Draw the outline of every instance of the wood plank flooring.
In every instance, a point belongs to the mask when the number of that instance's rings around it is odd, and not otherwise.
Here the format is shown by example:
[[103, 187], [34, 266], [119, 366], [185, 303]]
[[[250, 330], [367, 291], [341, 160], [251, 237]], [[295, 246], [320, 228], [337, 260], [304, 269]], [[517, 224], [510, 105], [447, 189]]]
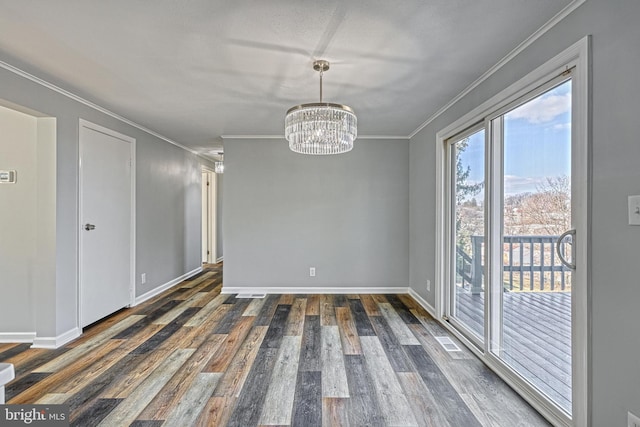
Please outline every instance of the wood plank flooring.
[[241, 299], [221, 293], [222, 273], [220, 265], [207, 265], [203, 272], [140, 306], [121, 311], [85, 329], [83, 336], [58, 350], [31, 349], [25, 344], [0, 344], [0, 361], [15, 363], [16, 379], [6, 387], [7, 403], [67, 403], [70, 408], [72, 426], [302, 426], [432, 426], [437, 427], [510, 426], [549, 426], [547, 422], [464, 347], [461, 352], [446, 352], [434, 338], [448, 333], [407, 295], [269, 295], [263, 299]]

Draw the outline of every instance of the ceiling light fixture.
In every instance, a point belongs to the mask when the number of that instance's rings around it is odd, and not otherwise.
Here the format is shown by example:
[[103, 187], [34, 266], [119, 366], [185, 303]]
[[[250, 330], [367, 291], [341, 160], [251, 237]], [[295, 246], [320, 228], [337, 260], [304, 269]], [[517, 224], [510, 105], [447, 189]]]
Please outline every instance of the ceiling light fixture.
[[357, 136], [357, 118], [353, 110], [345, 105], [323, 102], [322, 80], [324, 71], [329, 70], [329, 62], [325, 60], [315, 60], [312, 67], [320, 73], [320, 102], [297, 105], [287, 111], [285, 119], [285, 136], [292, 151], [303, 154], [320, 155], [338, 154], [352, 151], [354, 142]]
[[220, 160], [214, 162], [214, 172], [217, 174], [223, 174], [224, 170], [223, 153], [224, 152], [218, 152], [219, 157], [220, 155]]

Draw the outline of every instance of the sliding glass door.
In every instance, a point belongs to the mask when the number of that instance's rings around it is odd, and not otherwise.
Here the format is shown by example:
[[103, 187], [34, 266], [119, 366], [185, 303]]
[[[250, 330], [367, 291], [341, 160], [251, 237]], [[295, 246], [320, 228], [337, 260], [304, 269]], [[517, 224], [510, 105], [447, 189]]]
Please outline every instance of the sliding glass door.
[[484, 320], [485, 276], [483, 272], [485, 219], [483, 182], [485, 171], [485, 134], [484, 127], [474, 127], [452, 139], [450, 145], [452, 195], [451, 200], [451, 222], [452, 226], [451, 245], [451, 255], [452, 259], [450, 275], [454, 279], [449, 293], [450, 301], [450, 321], [465, 331], [475, 343], [484, 343]]
[[575, 208], [572, 204], [572, 82], [570, 73], [563, 73], [487, 115], [483, 121], [446, 140], [448, 159], [448, 223], [448, 257], [445, 319], [495, 363], [503, 366], [523, 383], [570, 417], [572, 410], [572, 292], [574, 284], [572, 212]]
[[494, 247], [494, 284], [490, 320], [492, 327], [491, 352], [566, 412], [571, 414], [571, 315], [571, 295], [573, 270], [568, 262], [563, 262], [562, 257], [571, 260], [571, 240], [567, 232], [571, 227], [571, 80], [550, 82], [526, 98], [526, 102], [514, 105], [490, 120], [489, 126], [492, 131], [492, 145], [500, 148], [502, 159], [494, 159], [494, 163], [499, 163], [497, 178], [502, 190], [495, 195], [492, 206], [500, 214], [495, 216], [499, 223], [494, 225], [494, 236], [497, 241]]

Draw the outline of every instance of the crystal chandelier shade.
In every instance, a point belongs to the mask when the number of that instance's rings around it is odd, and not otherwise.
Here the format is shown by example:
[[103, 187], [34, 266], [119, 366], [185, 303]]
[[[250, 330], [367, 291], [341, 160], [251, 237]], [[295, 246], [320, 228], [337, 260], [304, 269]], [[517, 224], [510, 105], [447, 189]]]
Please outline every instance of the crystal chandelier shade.
[[354, 141], [357, 136], [357, 119], [354, 113], [347, 107], [338, 104], [320, 103], [305, 104], [288, 111], [285, 120], [285, 136], [288, 141], [291, 150], [298, 153], [317, 155], [337, 154], [350, 151], [353, 147]]
[[214, 162], [214, 172], [217, 174], [223, 174], [224, 172], [224, 167], [223, 154], [224, 153], [220, 152], [217, 154], [220, 156], [220, 160]]
[[223, 174], [224, 170], [224, 164], [222, 161], [218, 161], [214, 163], [214, 172], [217, 174]]
[[315, 155], [327, 155], [345, 153], [353, 149], [354, 141], [357, 136], [357, 117], [351, 108], [345, 105], [322, 102], [322, 74], [329, 69], [329, 62], [320, 60], [314, 62], [314, 69], [320, 72], [320, 102], [298, 105], [288, 110], [285, 119], [285, 137], [288, 141], [290, 149], [296, 153]]

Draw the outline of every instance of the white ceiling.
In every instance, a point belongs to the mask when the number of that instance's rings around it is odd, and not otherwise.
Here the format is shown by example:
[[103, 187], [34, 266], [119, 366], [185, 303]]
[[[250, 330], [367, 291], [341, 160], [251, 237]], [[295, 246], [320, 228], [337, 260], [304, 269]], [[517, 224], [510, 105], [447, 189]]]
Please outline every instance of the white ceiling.
[[271, 136], [283, 134], [284, 113], [291, 105], [318, 101], [318, 74], [312, 70], [313, 59], [329, 59], [332, 68], [324, 76], [324, 101], [347, 104], [357, 112], [360, 136], [408, 136], [432, 115], [572, 1], [568, 0], [237, 0], [0, 0], [0, 59], [63, 88], [205, 155], [218, 151], [224, 136], [250, 135]]

